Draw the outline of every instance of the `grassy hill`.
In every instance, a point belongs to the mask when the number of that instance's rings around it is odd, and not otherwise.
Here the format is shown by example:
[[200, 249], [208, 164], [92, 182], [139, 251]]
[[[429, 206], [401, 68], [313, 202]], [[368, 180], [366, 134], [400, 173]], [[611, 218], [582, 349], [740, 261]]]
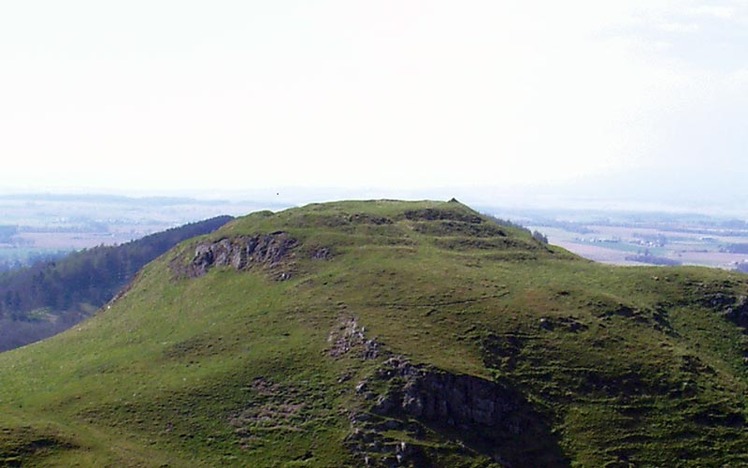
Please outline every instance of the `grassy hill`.
[[0, 354], [0, 465], [250, 466], [736, 466], [748, 464], [748, 435], [746, 430], [748, 283], [743, 275], [700, 268], [621, 268], [595, 264], [536, 240], [524, 230], [495, 223], [459, 203], [375, 201], [311, 205], [277, 213], [261, 212], [233, 221], [215, 233], [184, 242], [143, 269], [128, 292], [96, 316], [47, 341]]

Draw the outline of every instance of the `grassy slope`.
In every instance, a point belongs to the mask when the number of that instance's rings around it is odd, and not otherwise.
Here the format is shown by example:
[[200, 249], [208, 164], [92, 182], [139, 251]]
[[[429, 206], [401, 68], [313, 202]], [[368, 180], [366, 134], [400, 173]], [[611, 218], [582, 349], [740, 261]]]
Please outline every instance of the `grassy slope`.
[[[198, 279], [177, 279], [168, 265], [175, 258], [190, 258], [198, 240], [189, 241], [145, 268], [131, 291], [108, 310], [54, 339], [0, 355], [0, 465], [17, 463], [151, 466], [224, 463], [260, 466], [342, 466], [360, 463], [341, 444], [349, 430], [348, 411], [358, 403], [353, 388], [378, 362], [328, 357], [328, 337], [345, 317], [354, 317], [388, 350], [450, 371], [510, 382], [552, 423], [552, 436], [573, 463], [586, 466], [638, 464], [695, 465], [748, 463], [745, 400], [748, 378], [742, 355], [747, 344], [739, 329], [697, 302], [706, 294], [748, 292], [745, 277], [708, 269], [615, 268], [586, 262], [558, 248], [547, 249], [519, 230], [503, 227], [506, 236], [497, 236], [493, 224], [467, 225], [443, 220], [407, 219], [403, 212], [430, 208], [461, 217], [475, 214], [459, 203], [380, 201], [315, 205], [274, 214], [258, 213], [233, 222], [210, 238], [284, 230], [301, 241], [292, 263], [243, 273], [219, 268]], [[331, 248], [332, 258], [313, 261], [310, 254], [320, 247]], [[274, 281], [280, 268], [293, 272], [289, 281]], [[436, 438], [435, 444], [449, 445], [449, 440]], [[377, 225], [381, 217], [396, 221]], [[534, 447], [516, 447], [519, 454]]]

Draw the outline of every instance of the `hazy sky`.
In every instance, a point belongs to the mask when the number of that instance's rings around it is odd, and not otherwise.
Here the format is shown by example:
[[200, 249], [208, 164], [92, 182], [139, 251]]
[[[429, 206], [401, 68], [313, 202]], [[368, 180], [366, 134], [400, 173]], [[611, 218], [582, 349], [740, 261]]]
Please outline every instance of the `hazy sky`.
[[601, 176], [616, 180], [619, 192], [685, 184], [690, 192], [726, 187], [725, 178], [741, 184], [748, 174], [744, 153], [748, 145], [748, 3], [744, 1], [440, 1], [436, 0], [318, 1], [25, 1], [0, 2], [0, 190], [106, 189], [141, 192], [269, 189], [280, 187], [337, 187], [384, 195], [406, 189], [469, 187], [490, 192], [498, 187], [582, 184]]

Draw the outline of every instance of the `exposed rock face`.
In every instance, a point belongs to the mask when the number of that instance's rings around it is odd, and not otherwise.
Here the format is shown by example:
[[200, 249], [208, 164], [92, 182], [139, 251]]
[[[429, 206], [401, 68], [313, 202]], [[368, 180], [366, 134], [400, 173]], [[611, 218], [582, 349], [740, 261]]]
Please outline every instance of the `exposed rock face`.
[[697, 300], [702, 306], [720, 313], [727, 319], [736, 325], [743, 328], [743, 332], [748, 334], [748, 297], [741, 295], [735, 295], [734, 293], [717, 291], [717, 292], [705, 290]]
[[513, 392], [496, 383], [469, 375], [457, 375], [444, 371], [415, 366], [400, 358], [391, 358], [385, 362], [379, 373], [379, 377], [390, 380], [400, 378], [404, 384], [390, 389], [388, 393], [380, 397], [373, 409], [375, 413], [387, 415], [404, 413], [415, 418], [441, 423], [462, 428], [478, 425], [488, 428], [500, 426], [512, 433], [518, 433], [520, 429], [516, 422], [510, 422], [508, 416], [517, 411], [519, 404]]
[[[218, 241], [202, 243], [196, 247], [194, 257], [185, 270], [186, 275], [193, 278], [203, 276], [214, 266], [230, 266], [237, 270], [244, 270], [256, 265], [275, 266], [287, 257], [293, 248], [297, 246], [297, 241], [284, 232], [276, 232], [268, 235], [242, 236], [231, 238], [225, 238]], [[282, 279], [286, 279], [284, 273]]]
[[731, 321], [744, 329], [744, 333], [748, 333], [748, 298], [739, 295], [725, 311], [726, 317]]
[[[457, 457], [465, 456], [474, 461], [482, 458], [482, 466], [569, 466], [545, 420], [524, 397], [510, 386], [473, 376], [453, 373], [429, 366], [413, 365], [402, 357], [391, 357], [382, 363], [374, 375], [356, 384], [355, 391], [366, 403], [369, 412], [351, 413], [351, 432], [345, 444], [363, 460], [366, 466], [443, 466], [440, 457], [448, 452]], [[451, 433], [452, 440], [436, 450], [426, 440], [433, 433]], [[411, 442], [406, 443], [388, 434], [392, 430], [406, 432]]]
[[[357, 358], [378, 361], [378, 365], [365, 379], [350, 382], [358, 403], [348, 416], [352, 427], [343, 444], [356, 456], [363, 466], [388, 467], [463, 466], [459, 460], [463, 460], [471, 466], [569, 466], [569, 461], [560, 448], [557, 435], [551, 432], [548, 416], [543, 414], [508, 381], [495, 381], [465, 374], [456, 374], [433, 366], [412, 364], [403, 356], [395, 356], [375, 339], [366, 339], [366, 329], [353, 316], [340, 316], [328, 337], [328, 355], [335, 359]], [[352, 381], [352, 374], [348, 372], [340, 376], [339, 382]], [[517, 353], [522, 346], [517, 342]]]

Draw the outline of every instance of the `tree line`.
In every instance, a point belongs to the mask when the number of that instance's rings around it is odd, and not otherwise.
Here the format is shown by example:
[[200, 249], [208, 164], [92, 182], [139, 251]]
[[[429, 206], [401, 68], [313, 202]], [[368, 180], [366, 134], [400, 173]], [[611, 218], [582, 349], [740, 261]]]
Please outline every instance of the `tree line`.
[[[125, 286], [130, 282], [141, 268], [179, 243], [187, 239], [215, 231], [233, 218], [229, 216], [221, 216], [177, 227], [117, 246], [100, 246], [75, 252], [57, 260], [38, 262], [28, 267], [0, 274], [0, 351], [40, 339], [73, 325], [94, 312], [109, 301]], [[14, 344], [7, 346], [11, 340]]]

